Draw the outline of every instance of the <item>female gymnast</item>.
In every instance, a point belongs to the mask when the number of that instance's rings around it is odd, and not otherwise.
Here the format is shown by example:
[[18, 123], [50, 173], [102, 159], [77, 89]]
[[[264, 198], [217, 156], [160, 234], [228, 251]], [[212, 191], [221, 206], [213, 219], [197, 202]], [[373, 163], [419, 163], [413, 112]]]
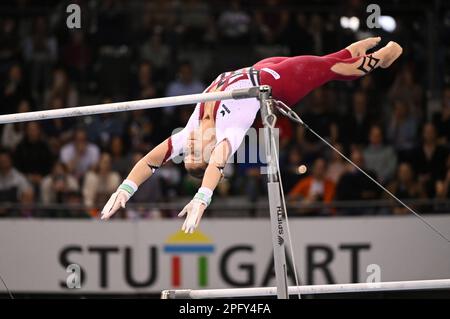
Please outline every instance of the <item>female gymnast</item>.
[[[216, 101], [197, 104], [187, 124], [182, 130], [166, 139], [147, 154], [135, 165], [127, 177], [110, 198], [101, 212], [101, 219], [108, 219], [121, 208], [125, 208], [126, 203], [137, 190], [140, 185], [151, 176], [163, 163], [183, 153], [185, 167], [189, 174], [202, 179], [201, 186], [195, 196], [183, 209], [178, 216], [186, 216], [182, 229], [185, 233], [193, 233], [211, 200], [213, 192], [223, 175], [223, 169], [229, 157], [235, 153], [253, 122], [260, 106], [256, 99]], [[355, 80], [379, 67], [388, 68], [402, 53], [402, 47], [393, 41], [370, 55], [365, 52], [380, 43], [381, 37], [372, 37], [354, 43], [340, 51], [324, 56], [271, 57], [258, 62], [251, 67], [224, 73], [217, 77], [204, 92], [225, 91], [246, 88], [259, 85], [268, 85], [272, 87], [272, 97], [290, 106], [298, 102], [312, 90], [332, 80]]]

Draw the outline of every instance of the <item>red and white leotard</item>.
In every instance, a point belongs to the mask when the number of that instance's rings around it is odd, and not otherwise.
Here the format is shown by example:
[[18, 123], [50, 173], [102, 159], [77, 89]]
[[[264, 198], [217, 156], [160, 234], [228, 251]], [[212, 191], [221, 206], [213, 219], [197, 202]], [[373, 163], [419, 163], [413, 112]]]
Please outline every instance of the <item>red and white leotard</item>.
[[[335, 73], [330, 69], [337, 63], [353, 63], [360, 59], [365, 62], [364, 56], [352, 58], [348, 50], [344, 49], [335, 53], [324, 56], [310, 56], [276, 57], [261, 60], [252, 67], [224, 73], [217, 77], [214, 81], [204, 92], [208, 92], [213, 89], [223, 91], [246, 88], [261, 85], [270, 85], [272, 89], [272, 94], [275, 99], [280, 100], [289, 105], [293, 105], [297, 103], [312, 90], [332, 80], [354, 80], [360, 76], [346, 76]], [[225, 139], [230, 143], [231, 149], [230, 156], [234, 154], [240, 145], [247, 131], [252, 125], [260, 106], [258, 99], [251, 99], [217, 101], [214, 105], [214, 112], [216, 135], [216, 145]], [[204, 103], [198, 103], [185, 128], [169, 138], [169, 149], [164, 160], [170, 159], [182, 153], [190, 133], [199, 126], [204, 110]]]

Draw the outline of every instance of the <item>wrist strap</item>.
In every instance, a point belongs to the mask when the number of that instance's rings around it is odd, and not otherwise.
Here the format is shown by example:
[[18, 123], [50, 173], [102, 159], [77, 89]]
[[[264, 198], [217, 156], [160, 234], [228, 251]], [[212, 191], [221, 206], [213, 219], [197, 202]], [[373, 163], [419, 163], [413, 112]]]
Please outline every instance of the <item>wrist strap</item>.
[[198, 200], [207, 206], [209, 206], [213, 192], [213, 191], [206, 187], [201, 187], [198, 191], [194, 197], [194, 199]]
[[122, 182], [122, 183], [118, 188], [119, 190], [123, 190], [129, 194], [130, 196], [130, 197], [137, 191], [138, 187], [133, 181], [127, 179]]

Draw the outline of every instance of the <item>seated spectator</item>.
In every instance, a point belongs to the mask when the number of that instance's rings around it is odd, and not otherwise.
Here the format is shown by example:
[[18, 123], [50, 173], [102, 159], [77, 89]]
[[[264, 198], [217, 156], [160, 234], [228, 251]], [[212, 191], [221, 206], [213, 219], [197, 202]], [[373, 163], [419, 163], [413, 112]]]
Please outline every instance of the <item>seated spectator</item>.
[[[395, 196], [402, 200], [415, 199], [422, 199], [426, 198], [426, 194], [421, 185], [417, 180], [414, 173], [413, 169], [409, 163], [401, 163], [398, 167], [397, 174], [396, 178], [387, 186], [388, 190], [392, 192]], [[386, 194], [385, 193], [384, 197], [393, 201], [392, 212], [397, 215], [408, 214], [409, 212], [405, 207], [401, 206], [393, 199]], [[409, 206], [414, 209], [420, 209], [417, 205]]]
[[[340, 201], [357, 200], [374, 200], [379, 198], [380, 192], [379, 188], [369, 179], [352, 165], [348, 163], [346, 171], [341, 177], [336, 187], [336, 194], [335, 199]], [[364, 156], [362, 152], [359, 149], [355, 148], [352, 152], [350, 157], [353, 162], [368, 173], [372, 178], [377, 179], [375, 172], [369, 170], [365, 167]], [[339, 211], [340, 214], [353, 215], [361, 214], [362, 212], [373, 213], [374, 210], [358, 208], [355, 209], [351, 208], [344, 208]]]
[[[336, 117], [330, 110], [329, 95], [329, 90], [326, 88], [319, 88], [311, 92], [310, 96], [307, 99], [307, 106], [302, 116], [303, 120], [319, 134], [328, 139], [331, 135], [331, 129]], [[324, 148], [323, 143], [318, 143], [317, 138], [302, 126], [297, 126], [297, 141], [300, 146], [307, 162], [320, 156]]]
[[80, 30], [75, 30], [70, 33], [70, 38], [68, 43], [64, 46], [62, 54], [62, 58], [64, 62], [65, 66], [67, 66], [70, 74], [81, 86], [86, 79], [88, 68], [91, 63], [91, 50], [90, 46], [86, 43], [85, 38], [85, 34]]
[[150, 61], [155, 68], [157, 72], [164, 72], [168, 67], [169, 61], [171, 61], [170, 54], [170, 47], [166, 45], [162, 42], [161, 32], [153, 32], [150, 39], [143, 44], [140, 50], [140, 56], [141, 60], [145, 60]]
[[53, 63], [58, 60], [58, 45], [57, 38], [51, 35], [50, 35], [47, 21], [45, 16], [38, 16], [33, 22], [32, 34], [24, 39], [23, 44], [23, 56], [29, 67], [30, 72], [32, 93], [40, 102], [46, 85], [50, 82], [49, 77]]
[[73, 137], [73, 141], [63, 146], [60, 152], [60, 161], [65, 164], [68, 168], [68, 172], [72, 174], [78, 179], [79, 179], [88, 171], [96, 166], [99, 160], [100, 155], [100, 151], [97, 145], [88, 142], [86, 132], [81, 129], [77, 129]]
[[84, 204], [89, 207], [99, 207], [104, 205], [108, 200], [111, 194], [114, 193], [122, 181], [119, 173], [111, 170], [111, 156], [107, 153], [103, 153], [100, 158], [97, 168], [86, 173], [83, 184], [82, 191]]
[[[332, 150], [330, 157], [331, 157], [328, 166], [327, 165], [326, 177], [332, 181], [333, 181], [336, 185], [339, 180], [341, 176], [345, 171], [347, 166], [345, 161], [342, 156], [340, 156], [337, 152], [333, 151]], [[336, 144], [335, 146], [341, 153], [345, 153], [342, 145], [340, 144]]]
[[68, 173], [67, 168], [64, 164], [60, 162], [56, 162], [53, 166], [51, 173], [43, 178], [40, 187], [41, 202], [44, 204], [52, 204], [56, 203], [60, 204], [65, 203], [66, 195], [70, 192], [75, 192], [79, 191], [79, 186], [78, 182], [75, 177]]
[[396, 100], [393, 105], [394, 106], [394, 110], [390, 119], [389, 120], [387, 128], [387, 139], [394, 147], [399, 154], [401, 159], [407, 159], [410, 151], [416, 146], [416, 142], [418, 126], [418, 122], [416, 118], [410, 114], [409, 107], [404, 100]]
[[371, 122], [371, 120], [367, 108], [367, 94], [361, 91], [358, 91], [353, 94], [353, 100], [352, 109], [344, 119], [343, 124], [340, 130], [343, 144], [348, 146], [353, 145], [363, 145], [367, 144], [367, 139]]
[[179, 30], [183, 44], [190, 46], [194, 43], [197, 44], [202, 44], [208, 32], [208, 28], [211, 24], [212, 20], [210, 2], [197, 0], [190, 0], [184, 1], [177, 2], [179, 12], [183, 12], [179, 16]]
[[[192, 66], [190, 62], [183, 62], [179, 65], [177, 75], [177, 79], [169, 83], [166, 92], [166, 96], [174, 96], [192, 94], [201, 93], [205, 88], [204, 84], [194, 78]], [[173, 113], [176, 107], [167, 107], [163, 109], [167, 113]]]
[[13, 156], [15, 165], [22, 173], [26, 175], [28, 179], [33, 185], [38, 196], [39, 188], [42, 178], [49, 173], [54, 162], [54, 157], [47, 142], [42, 135], [39, 122], [28, 122], [26, 125], [26, 134], [24, 139], [18, 144]]
[[133, 166], [131, 156], [127, 154], [124, 145], [123, 139], [119, 136], [113, 136], [111, 139], [109, 148], [108, 152], [110, 153], [111, 157], [111, 166], [112, 170], [118, 172], [121, 176], [124, 180], [127, 174], [128, 175], [131, 166]]
[[78, 97], [78, 93], [74, 86], [70, 82], [70, 81], [66, 72], [63, 68], [56, 68], [53, 72], [53, 76], [51, 85], [49, 89], [45, 93], [44, 101], [44, 105], [48, 106], [51, 104], [52, 98], [57, 96], [61, 98], [63, 103], [63, 107], [70, 107], [79, 106]]
[[433, 122], [437, 129], [440, 141], [450, 147], [450, 86], [445, 88], [443, 94], [441, 111], [434, 114], [433, 118]]
[[[2, 146], [10, 150], [10, 151], [14, 151], [16, 147], [21, 141], [25, 135], [25, 131], [26, 123], [24, 122], [19, 122], [17, 123], [9, 123], [5, 124], [3, 128], [2, 139]], [[28, 100], [21, 100], [18, 106], [17, 111], [19, 113], [23, 113], [31, 111], [30, 104]]]
[[371, 127], [369, 135], [369, 145], [364, 149], [363, 153], [367, 169], [374, 171], [378, 175], [379, 181], [383, 184], [387, 182], [394, 176], [397, 163], [397, 157], [392, 147], [384, 144], [383, 139], [383, 135], [382, 128], [376, 125]]
[[298, 181], [301, 174], [303, 173], [300, 167], [304, 163], [302, 155], [299, 148], [293, 145], [288, 151], [287, 158], [282, 166], [284, 167], [281, 171], [283, 185], [286, 192], [290, 191]]
[[[56, 118], [42, 121], [42, 127], [43, 131], [47, 138], [47, 140], [54, 154], [59, 154], [61, 146], [69, 142], [73, 135], [75, 119], [70, 117], [68, 118]], [[48, 109], [61, 109], [65, 107], [62, 97], [55, 96], [51, 98], [50, 104]]]
[[152, 140], [158, 139], [159, 132], [155, 131], [155, 127], [154, 122], [149, 119], [146, 115], [145, 110], [135, 110], [130, 113], [130, 117], [125, 124], [124, 131], [124, 143], [128, 146], [130, 150], [135, 151], [146, 152], [150, 149], [152, 144]]
[[[104, 113], [86, 117], [84, 119], [84, 126], [89, 140], [98, 145], [102, 150], [107, 149], [111, 139], [114, 136], [122, 136], [124, 128], [123, 119], [123, 114], [111, 113]], [[113, 103], [113, 100], [109, 98], [106, 98], [101, 101], [102, 104], [107, 103]]]
[[412, 158], [412, 163], [415, 170], [418, 174], [419, 181], [424, 189], [425, 189], [429, 198], [434, 197], [434, 187], [437, 180], [441, 179], [446, 173], [446, 162], [449, 151], [443, 146], [438, 144], [438, 135], [435, 126], [431, 123], [426, 123], [423, 128], [422, 133], [422, 142], [420, 146], [414, 150]]
[[[450, 167], [448, 167], [447, 172], [445, 179], [436, 181], [435, 186], [435, 199], [433, 207], [433, 213], [446, 213], [450, 212], [450, 200], [449, 202], [450, 194]], [[450, 160], [450, 155], [449, 158]]]
[[91, 218], [96, 215], [96, 211], [91, 215], [85, 208], [83, 204], [81, 193], [77, 191], [67, 192], [65, 202], [67, 206], [62, 212], [61, 210], [59, 217], [67, 218], [80, 219], [87, 219]]
[[0, 114], [7, 114], [14, 113], [18, 107], [19, 103], [24, 99], [29, 100], [31, 99], [31, 93], [30, 88], [23, 74], [23, 70], [21, 64], [16, 63], [11, 65], [7, 73], [7, 77], [5, 81], [2, 79], [2, 85], [0, 93], [0, 102], [2, 106], [0, 110]]
[[241, 8], [241, 2], [238, 0], [232, 0], [227, 8], [219, 15], [218, 22], [218, 28], [221, 38], [225, 43], [232, 44], [244, 44], [248, 41], [251, 22], [251, 18], [247, 12]]
[[405, 65], [401, 71], [397, 73], [396, 78], [390, 89], [388, 95], [390, 100], [395, 102], [396, 100], [400, 100], [409, 105], [410, 109], [409, 111], [411, 115], [418, 119], [422, 119], [424, 115], [421, 107], [423, 102], [423, 94], [424, 92], [422, 86], [419, 84], [414, 76], [413, 70], [410, 65]]
[[[335, 184], [325, 176], [327, 165], [326, 161], [319, 157], [313, 164], [311, 175], [300, 180], [289, 193], [290, 200], [293, 200], [301, 198], [303, 204], [325, 203], [329, 203], [334, 199], [335, 191]], [[316, 214], [325, 210], [307, 209], [302, 208], [300, 211], [303, 215], [304, 213], [311, 214]]]
[[157, 90], [156, 86], [153, 81], [154, 76], [153, 71], [153, 66], [150, 62], [144, 61], [139, 64], [138, 70], [132, 89], [131, 95], [132, 99], [149, 99], [157, 97]]
[[[29, 202], [29, 200], [33, 195], [33, 190], [31, 185], [23, 174], [14, 168], [11, 155], [7, 150], [1, 148], [0, 153], [0, 203], [4, 204], [13, 203]], [[14, 210], [0, 205], [0, 217], [10, 217], [18, 214]]]

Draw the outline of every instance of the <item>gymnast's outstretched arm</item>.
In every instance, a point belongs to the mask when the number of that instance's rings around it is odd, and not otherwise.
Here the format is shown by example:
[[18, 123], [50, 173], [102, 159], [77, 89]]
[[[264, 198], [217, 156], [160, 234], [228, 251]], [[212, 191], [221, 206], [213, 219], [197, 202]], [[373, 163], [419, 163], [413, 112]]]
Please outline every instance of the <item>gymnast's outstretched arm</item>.
[[137, 190], [140, 185], [153, 175], [154, 171], [162, 165], [167, 157], [169, 150], [169, 137], [167, 139], [154, 148], [138, 161], [132, 169], [124, 182], [120, 185], [115, 193], [113, 193], [101, 212], [101, 219], [108, 219], [121, 208], [125, 208], [126, 203]]
[[193, 233], [198, 226], [205, 210], [210, 203], [213, 192], [223, 176], [222, 170], [226, 164], [228, 158], [231, 152], [231, 146], [226, 139], [217, 144], [212, 153], [202, 181], [202, 184], [194, 198], [188, 203], [178, 215], [180, 217], [187, 216], [182, 226], [182, 230], [186, 233]]

